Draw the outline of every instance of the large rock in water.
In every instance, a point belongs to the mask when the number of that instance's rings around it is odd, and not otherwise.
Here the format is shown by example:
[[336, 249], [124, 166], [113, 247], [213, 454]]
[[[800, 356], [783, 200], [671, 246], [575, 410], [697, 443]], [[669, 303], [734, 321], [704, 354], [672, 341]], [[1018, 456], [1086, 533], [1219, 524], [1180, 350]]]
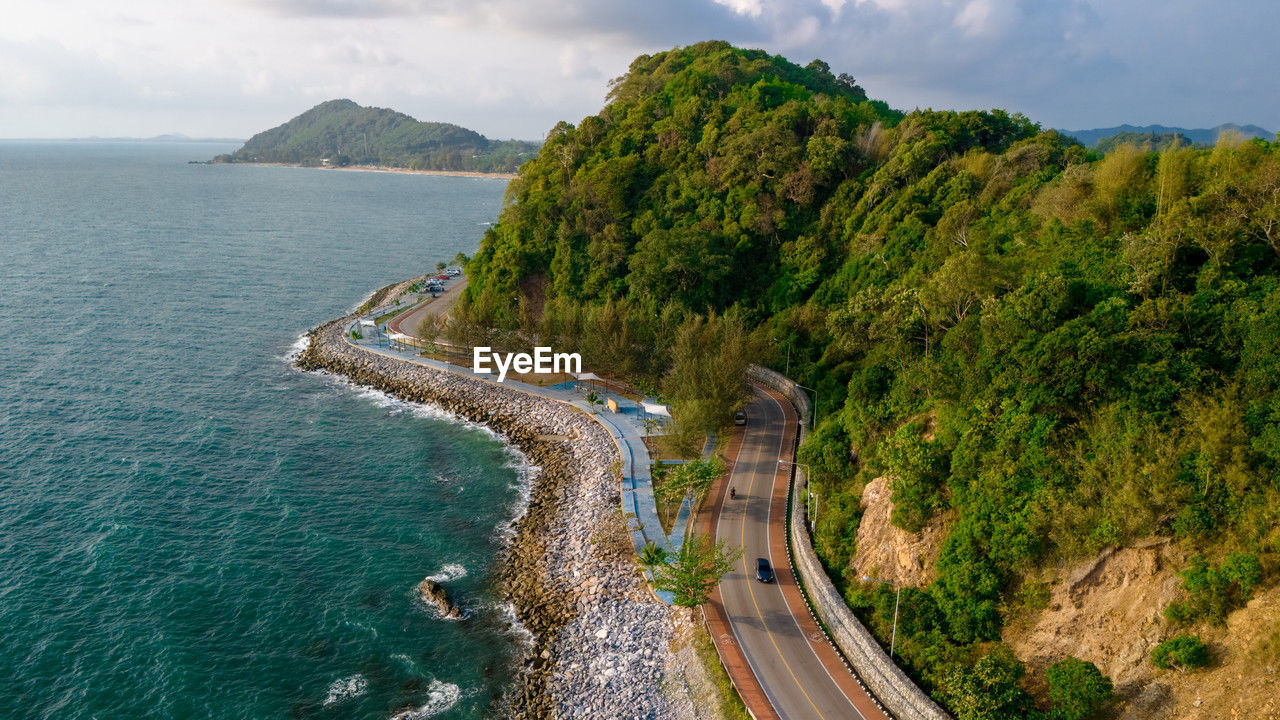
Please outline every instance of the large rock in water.
[[446, 619], [459, 619], [463, 617], [463, 612], [452, 600], [445, 589], [435, 581], [428, 578], [422, 581], [417, 587], [418, 592], [423, 601], [437, 609]]

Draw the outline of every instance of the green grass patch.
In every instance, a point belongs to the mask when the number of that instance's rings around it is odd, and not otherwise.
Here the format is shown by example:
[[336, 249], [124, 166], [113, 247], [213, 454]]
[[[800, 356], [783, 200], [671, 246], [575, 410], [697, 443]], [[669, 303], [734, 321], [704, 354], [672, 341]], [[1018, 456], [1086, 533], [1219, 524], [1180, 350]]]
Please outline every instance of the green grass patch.
[[374, 319], [374, 322], [379, 325], [396, 317], [413, 307], [412, 305], [406, 305], [379, 316]]
[[698, 622], [694, 634], [694, 650], [717, 691], [718, 717], [728, 720], [751, 720], [751, 716], [723, 666], [709, 634], [704, 626]]

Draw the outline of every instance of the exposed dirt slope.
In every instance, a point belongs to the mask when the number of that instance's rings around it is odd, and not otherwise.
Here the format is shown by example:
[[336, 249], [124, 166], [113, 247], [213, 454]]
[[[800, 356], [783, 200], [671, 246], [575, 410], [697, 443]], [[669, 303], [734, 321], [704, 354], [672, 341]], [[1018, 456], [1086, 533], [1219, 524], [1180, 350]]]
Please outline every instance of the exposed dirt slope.
[[[1280, 586], [1258, 591], [1248, 605], [1230, 614], [1226, 626], [1173, 627], [1163, 619], [1163, 608], [1178, 597], [1181, 581], [1177, 573], [1186, 566], [1190, 551], [1166, 540], [1150, 540], [1128, 548], [1110, 549], [1093, 558], [1044, 572], [1038, 579], [1048, 584], [1048, 602], [1038, 611], [1024, 611], [1008, 619], [1003, 639], [1028, 666], [1031, 690], [1042, 697], [1044, 688], [1035, 686], [1047, 665], [1069, 655], [1093, 662], [1114, 681], [1118, 699], [1107, 716], [1116, 720], [1280, 720]], [[886, 478], [878, 478], [867, 485], [862, 498], [864, 512], [857, 534], [856, 571], [897, 584], [924, 586], [935, 577], [933, 567], [950, 523], [947, 516], [935, 517], [920, 534], [909, 533], [892, 526], [890, 492]], [[1150, 663], [1150, 652], [1161, 640], [1181, 632], [1196, 634], [1210, 646], [1214, 664], [1206, 669], [1185, 673], [1158, 670]]]
[[951, 513], [944, 513], [931, 519], [919, 533], [911, 533], [893, 526], [891, 522], [892, 505], [891, 492], [887, 478], [879, 477], [867, 484], [862, 495], [863, 514], [856, 537], [856, 552], [851, 564], [859, 576], [870, 576], [893, 584], [922, 587], [927, 585], [936, 577], [935, 564], [942, 541], [950, 527]]
[[1005, 639], [1030, 668], [1038, 670], [1066, 655], [1072, 655], [1095, 663], [1121, 691], [1125, 685], [1149, 678], [1153, 669], [1148, 659], [1150, 651], [1167, 633], [1162, 614], [1163, 608], [1177, 597], [1180, 580], [1174, 572], [1183, 565], [1183, 556], [1167, 543], [1152, 543], [1141, 547], [1107, 550], [1092, 559], [1063, 568], [1051, 580], [1049, 602], [1044, 609], [1032, 617], [1018, 618], [1007, 624]]
[[[1175, 628], [1163, 619], [1163, 608], [1177, 597], [1181, 581], [1176, 572], [1186, 566], [1186, 552], [1169, 543], [1152, 541], [1135, 547], [1104, 551], [1096, 558], [1064, 568], [1053, 577], [1048, 606], [1032, 617], [1016, 619], [1008, 625], [1003, 638], [1036, 674], [1048, 664], [1069, 655], [1092, 661], [1114, 681], [1118, 700], [1112, 716], [1124, 720], [1206, 720], [1222, 718], [1280, 719], [1280, 703], [1276, 695], [1280, 659], [1280, 587], [1262, 591], [1245, 607], [1232, 613], [1225, 628], [1206, 626]], [[1157, 670], [1150, 662], [1150, 650], [1163, 639], [1180, 632], [1197, 633], [1211, 648], [1214, 664], [1208, 669], [1186, 673]]]

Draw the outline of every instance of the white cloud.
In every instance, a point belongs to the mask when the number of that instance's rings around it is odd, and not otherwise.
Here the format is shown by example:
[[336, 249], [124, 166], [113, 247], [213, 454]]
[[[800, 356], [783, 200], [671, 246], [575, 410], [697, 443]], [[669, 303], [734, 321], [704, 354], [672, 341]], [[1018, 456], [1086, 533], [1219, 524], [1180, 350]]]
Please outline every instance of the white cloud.
[[747, 15], [753, 17], [758, 17], [762, 14], [763, 6], [761, 0], [713, 0], [718, 4], [729, 8], [739, 15]]
[[1280, 124], [1280, 99], [1272, 76], [1280, 50], [1271, 35], [1280, 22], [1280, 3], [1252, 0], [1210, 7], [1196, 0], [1167, 0], [1159, 6], [1096, 0], [649, 0], [257, 0], [131, 0], [126, 13], [93, 0], [9, 0], [0, 34], [0, 136], [148, 134], [245, 135], [277, 123], [322, 100], [338, 96], [397, 109], [423, 119], [457, 122], [492, 136], [540, 137], [559, 119], [575, 120], [600, 108], [608, 78], [621, 74], [636, 55], [712, 38], [783, 53], [800, 64], [822, 57], [837, 72], [851, 72], [872, 94], [900, 107], [1007, 107], [1055, 127], [1098, 126], [1126, 121], [1208, 125], [1228, 120]]
[[822, 4], [831, 12], [832, 16], [838, 18], [841, 11], [848, 0], [821, 0]]
[[1017, 11], [1012, 2], [996, 0], [971, 0], [957, 13], [955, 21], [968, 37], [995, 37], [1006, 31], [1012, 25]]

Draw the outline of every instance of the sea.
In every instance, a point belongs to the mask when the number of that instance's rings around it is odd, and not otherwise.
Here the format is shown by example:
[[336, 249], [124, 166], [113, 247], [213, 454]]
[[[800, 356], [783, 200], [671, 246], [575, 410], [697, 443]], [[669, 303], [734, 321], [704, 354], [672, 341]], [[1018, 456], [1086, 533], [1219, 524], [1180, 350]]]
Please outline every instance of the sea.
[[[474, 251], [502, 204], [505, 180], [275, 167], [190, 164], [235, 149], [228, 144], [0, 141], [0, 719], [227, 718], [486, 718], [512, 679], [524, 636], [493, 589], [497, 557], [526, 496], [530, 471], [519, 454], [485, 429], [290, 364], [306, 330], [349, 311], [375, 289]], [[445, 620], [415, 597], [415, 585], [429, 576], [445, 584], [468, 614], [463, 620]]]

